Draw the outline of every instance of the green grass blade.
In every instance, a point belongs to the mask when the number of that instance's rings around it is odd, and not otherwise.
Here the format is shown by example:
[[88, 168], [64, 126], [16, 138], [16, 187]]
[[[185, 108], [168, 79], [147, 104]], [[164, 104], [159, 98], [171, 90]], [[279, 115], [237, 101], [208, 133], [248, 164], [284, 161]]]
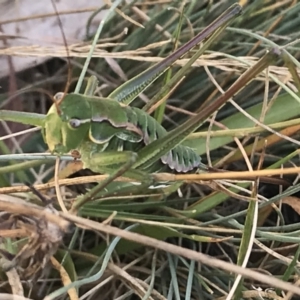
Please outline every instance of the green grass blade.
[[46, 116], [41, 114], [33, 113], [21, 112], [5, 110], [0, 110], [0, 120], [7, 121], [15, 122], [27, 125], [37, 126], [43, 126], [44, 121]]

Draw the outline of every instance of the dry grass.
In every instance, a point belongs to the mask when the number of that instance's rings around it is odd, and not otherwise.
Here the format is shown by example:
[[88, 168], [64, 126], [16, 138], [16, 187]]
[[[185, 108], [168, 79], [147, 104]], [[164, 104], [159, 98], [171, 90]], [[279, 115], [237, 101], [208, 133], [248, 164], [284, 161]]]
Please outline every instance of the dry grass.
[[[1, 289], [0, 299], [9, 299], [8, 293], [32, 299], [133, 299], [291, 299], [300, 295], [299, 280], [299, 188], [298, 180], [299, 94], [300, 80], [294, 70], [298, 70], [298, 64], [288, 65], [279, 58], [209, 119], [198, 132], [191, 135], [184, 143], [194, 148], [204, 161], [229, 172], [190, 174], [155, 173], [155, 178], [161, 181], [186, 182], [181, 187], [153, 190], [130, 185], [128, 178], [120, 177], [75, 213], [72, 208], [95, 184], [108, 177], [83, 170], [80, 162], [61, 161], [59, 177], [55, 172], [54, 159], [34, 161], [34, 153], [44, 155], [47, 148], [38, 131], [14, 134], [26, 128], [19, 124], [14, 127], [2, 122], [0, 145], [1, 153], [0, 183]], [[244, 13], [208, 51], [199, 58], [181, 83], [168, 98], [168, 103], [164, 112], [163, 125], [169, 130], [197, 113], [201, 105], [209, 103], [228, 90], [232, 83], [257, 62], [267, 49], [276, 44], [282, 46], [292, 42], [287, 48], [294, 58], [299, 59], [298, 37], [298, 16], [300, 7], [296, 1], [253, 1], [245, 4]], [[177, 1], [139, 1], [134, 6], [120, 7], [126, 18], [117, 14], [105, 24], [102, 38], [95, 50], [88, 72], [97, 75], [100, 83], [96, 95], [106, 96], [119, 85], [148, 67], [152, 63], [160, 61], [172, 51], [179, 15], [175, 10], [167, 11], [166, 6], [181, 8]], [[50, 96], [65, 87], [67, 69], [65, 57], [70, 56], [73, 70], [70, 91], [78, 78], [82, 63], [90, 49], [90, 44], [84, 43], [68, 45], [68, 52], [64, 46], [50, 46], [7, 47], [0, 49], [0, 55], [60, 58], [20, 74], [15, 74], [1, 86], [10, 86], [1, 96], [1, 108], [46, 113], [52, 103]], [[184, 21], [179, 40], [182, 45], [229, 6], [233, 1], [215, 2], [209, 7], [194, 0], [186, 3]], [[167, 81], [163, 79], [154, 83], [150, 89], [142, 93], [134, 105], [141, 107], [154, 96]], [[259, 181], [256, 177], [280, 175], [282, 182], [290, 183], [289, 187], [273, 185]], [[188, 62], [189, 55], [174, 64], [173, 73]], [[142, 28], [132, 24], [132, 19], [146, 27]], [[266, 37], [260, 43], [254, 34]], [[9, 160], [3, 154], [12, 154]], [[34, 185], [35, 189], [30, 188], [26, 183]], [[124, 34], [125, 26], [130, 31]]]

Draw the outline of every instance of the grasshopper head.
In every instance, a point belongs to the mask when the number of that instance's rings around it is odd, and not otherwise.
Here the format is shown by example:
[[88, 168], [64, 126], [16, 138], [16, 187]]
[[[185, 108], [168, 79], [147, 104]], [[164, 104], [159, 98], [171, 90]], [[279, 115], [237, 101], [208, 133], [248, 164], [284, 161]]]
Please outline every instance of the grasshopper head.
[[[90, 126], [91, 110], [88, 100], [83, 95], [75, 94], [68, 94], [61, 102], [59, 106], [59, 113], [54, 103], [49, 110], [45, 120], [44, 129], [44, 139], [52, 153], [60, 154], [65, 154], [72, 150], [76, 150], [88, 135], [88, 131]], [[57, 93], [54, 100], [60, 100], [63, 93]]]

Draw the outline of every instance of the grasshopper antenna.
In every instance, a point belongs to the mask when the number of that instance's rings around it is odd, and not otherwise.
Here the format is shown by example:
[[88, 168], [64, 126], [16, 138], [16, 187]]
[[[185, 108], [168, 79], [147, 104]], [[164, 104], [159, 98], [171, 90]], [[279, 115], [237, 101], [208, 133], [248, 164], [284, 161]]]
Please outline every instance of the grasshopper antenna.
[[41, 200], [45, 207], [46, 206], [53, 204], [53, 201], [47, 199], [32, 185], [28, 182], [23, 183], [28, 187], [30, 188], [31, 192]]
[[66, 49], [67, 57], [68, 72], [67, 79], [67, 83], [66, 83], [64, 91], [62, 95], [60, 94], [62, 96], [56, 97], [54, 95], [53, 100], [54, 102], [58, 113], [60, 114], [59, 104], [60, 106], [60, 104], [63, 100], [69, 89], [72, 74], [71, 73], [71, 68], [70, 53], [68, 47], [67, 41], [63, 28], [62, 22], [58, 11], [55, 2], [54, 4], [54, 0], [51, 0], [52, 5], [56, 15], [58, 22], [62, 35], [63, 41]]

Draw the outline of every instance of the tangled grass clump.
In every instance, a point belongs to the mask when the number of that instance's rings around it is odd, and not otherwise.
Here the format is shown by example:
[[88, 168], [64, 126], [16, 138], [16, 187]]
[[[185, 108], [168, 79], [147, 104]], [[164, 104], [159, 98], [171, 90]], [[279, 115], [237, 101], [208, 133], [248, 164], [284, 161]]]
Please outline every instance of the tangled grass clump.
[[[89, 198], [85, 198], [95, 188], [95, 184], [107, 178], [105, 174], [96, 174], [89, 170], [82, 170], [80, 155], [74, 160], [54, 164], [52, 158], [43, 153], [48, 150], [39, 131], [15, 135], [9, 130], [20, 131], [28, 127], [19, 124], [16, 128], [2, 121], [1, 135], [0, 178], [1, 293], [15, 294], [33, 299], [64, 299], [67, 292], [70, 299], [137, 299], [227, 299], [291, 299], [300, 295], [298, 269], [300, 217], [298, 171], [299, 93], [299, 5], [294, 1], [241, 1], [243, 12], [192, 66], [174, 88], [160, 95], [168, 100], [160, 105], [152, 115], [169, 131], [189, 120], [223, 95], [228, 96], [228, 103], [218, 110], [195, 132], [182, 143], [194, 149], [214, 173], [189, 174], [155, 173], [154, 178], [175, 183], [165, 189], [150, 189], [132, 185], [126, 176], [119, 177]], [[105, 97], [123, 83], [148, 68], [150, 63], [160, 61], [193, 37], [222, 13], [233, 1], [175, 1], [141, 1], [119, 6], [122, 13], [115, 12], [106, 22], [89, 66], [89, 73], [96, 74], [99, 81], [97, 96]], [[57, 58], [41, 66], [14, 75], [18, 85], [14, 106], [39, 114], [46, 114], [52, 103], [47, 95], [63, 90], [67, 79], [66, 64]], [[156, 80], [133, 104], [141, 108], [169, 84], [175, 73], [186, 64], [198, 47], [176, 62], [166, 76]], [[0, 53], [11, 56], [42, 55], [61, 58], [67, 54], [64, 47], [34, 47], [30, 49], [3, 47]], [[91, 47], [86, 43], [68, 46], [73, 71], [69, 89], [77, 82], [83, 61]], [[267, 50], [271, 53], [275, 50], [279, 52], [276, 60], [264, 66], [250, 83], [242, 79], [262, 64]], [[8, 90], [2, 91], [1, 109], [13, 109]], [[40, 81], [31, 83], [28, 79], [38, 75]], [[237, 81], [240, 88], [229, 96]], [[26, 275], [36, 281], [23, 281]], [[90, 39], [92, 34], [87, 25], [87, 34]], [[40, 272], [38, 277], [31, 277], [36, 272]]]

